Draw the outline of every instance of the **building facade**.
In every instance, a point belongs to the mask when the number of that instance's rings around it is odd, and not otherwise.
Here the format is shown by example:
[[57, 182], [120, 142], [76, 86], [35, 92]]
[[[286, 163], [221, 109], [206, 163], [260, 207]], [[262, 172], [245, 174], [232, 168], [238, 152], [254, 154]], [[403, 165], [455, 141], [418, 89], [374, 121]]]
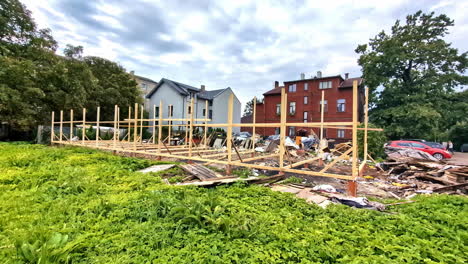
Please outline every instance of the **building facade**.
[[[148, 101], [150, 117], [153, 117], [154, 107], [156, 105], [156, 117], [159, 113], [159, 105], [161, 100], [163, 103], [163, 118], [172, 118], [176, 119], [188, 117], [187, 111], [193, 97], [194, 99], [194, 119], [204, 119], [208, 114], [208, 119], [212, 120], [208, 123], [215, 123], [219, 124], [228, 122], [228, 108], [230, 95], [234, 94], [233, 109], [233, 123], [240, 123], [241, 107], [241, 103], [230, 87], [216, 90], [206, 90], [204, 84], [198, 88], [163, 78], [160, 81], [157, 86], [146, 95]], [[241, 128], [234, 127], [232, 132], [239, 132]], [[173, 121], [173, 124], [182, 124], [182, 122]], [[206, 109], [206, 102], [208, 102], [208, 109]], [[222, 128], [226, 130], [223, 126]]]
[[134, 71], [129, 72], [133, 77], [134, 79], [137, 83], [140, 90], [141, 97], [143, 98], [145, 109], [147, 111], [149, 111], [149, 106], [148, 102], [146, 98], [146, 95], [156, 87], [158, 83], [155, 81], [149, 78], [137, 75], [136, 76]]
[[[287, 122], [303, 123], [314, 122], [320, 122], [321, 118], [321, 94], [324, 90], [324, 122], [348, 122], [352, 121], [352, 89], [353, 81], [357, 81], [359, 89], [358, 103], [359, 117], [362, 121], [364, 96], [363, 82], [363, 78], [349, 78], [347, 73], [344, 78], [340, 75], [323, 77], [319, 71], [316, 77], [306, 79], [302, 73], [300, 79], [291, 81], [285, 81], [283, 86], [279, 86], [279, 82], [275, 82], [275, 88], [263, 94], [264, 98], [263, 103], [257, 104], [256, 111], [256, 123], [280, 123], [281, 89], [284, 87], [288, 96], [287, 101]], [[325, 128], [323, 137], [330, 139], [334, 139], [338, 141], [346, 141], [352, 138], [351, 130], [345, 129]], [[318, 137], [320, 133], [320, 128], [292, 127], [287, 127], [286, 135], [293, 137], [297, 135], [309, 135], [315, 133]], [[270, 135], [279, 134], [279, 128], [257, 128], [255, 132], [264, 135]], [[246, 128], [245, 131], [252, 131]]]

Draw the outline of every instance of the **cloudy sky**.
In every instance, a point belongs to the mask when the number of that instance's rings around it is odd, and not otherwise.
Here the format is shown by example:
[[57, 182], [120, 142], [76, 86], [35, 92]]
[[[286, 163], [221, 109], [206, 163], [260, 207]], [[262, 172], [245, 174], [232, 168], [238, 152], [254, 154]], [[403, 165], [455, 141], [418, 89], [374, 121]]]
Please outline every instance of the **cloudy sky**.
[[396, 19], [404, 19], [407, 14], [413, 13], [420, 9], [426, 12], [444, 13], [456, 21], [447, 40], [464, 52], [468, 41], [468, 18], [465, 13], [468, 8], [468, 1], [454, 0], [422, 0], [418, 1], [386, 0], [332, 0], [324, 1], [286, 0], [256, 1], [232, 0], [165, 0], [49, 0], [45, 1], [31, 0], [21, 0], [33, 13], [33, 17], [41, 28], [49, 27], [61, 50], [68, 44], [83, 46], [85, 55], [99, 56], [116, 61], [129, 71], [134, 70], [136, 74], [151, 78], [157, 81], [164, 77], [198, 87], [204, 83], [208, 89], [232, 87], [242, 103], [271, 89], [275, 80], [280, 82], [298, 79], [302, 72], [309, 77], [320, 70], [326, 75], [335, 75], [349, 72], [351, 77], [360, 76], [360, 70], [354, 50], [358, 44], [363, 44], [383, 29], [387, 32]]

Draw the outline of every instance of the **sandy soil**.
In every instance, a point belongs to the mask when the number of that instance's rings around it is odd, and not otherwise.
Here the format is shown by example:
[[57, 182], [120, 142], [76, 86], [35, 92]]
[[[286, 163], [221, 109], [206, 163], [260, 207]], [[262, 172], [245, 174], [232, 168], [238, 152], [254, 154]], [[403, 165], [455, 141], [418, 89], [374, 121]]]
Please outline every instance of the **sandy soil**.
[[448, 160], [447, 162], [451, 164], [458, 165], [463, 165], [468, 166], [468, 153], [455, 152], [455, 153], [452, 158], [453, 159]]

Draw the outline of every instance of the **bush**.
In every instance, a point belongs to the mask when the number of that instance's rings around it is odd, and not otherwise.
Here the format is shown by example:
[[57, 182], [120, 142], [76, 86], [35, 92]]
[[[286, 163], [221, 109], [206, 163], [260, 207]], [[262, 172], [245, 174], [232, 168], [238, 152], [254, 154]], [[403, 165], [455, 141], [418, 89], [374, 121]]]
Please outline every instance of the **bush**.
[[[388, 140], [383, 131], [368, 131], [368, 152], [374, 159], [379, 158], [383, 158], [385, 154], [384, 151], [384, 145]], [[359, 157], [363, 159], [364, 153], [364, 130], [358, 130], [358, 141]], [[368, 128], [380, 128], [375, 125], [371, 123], [368, 123]], [[364, 128], [364, 124], [362, 124], [358, 127]]]

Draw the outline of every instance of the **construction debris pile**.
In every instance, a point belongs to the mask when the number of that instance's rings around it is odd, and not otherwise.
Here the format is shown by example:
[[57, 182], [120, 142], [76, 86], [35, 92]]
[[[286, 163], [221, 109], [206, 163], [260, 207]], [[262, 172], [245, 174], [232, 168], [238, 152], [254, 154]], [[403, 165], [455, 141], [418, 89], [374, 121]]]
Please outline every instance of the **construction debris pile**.
[[463, 194], [467, 192], [466, 188], [468, 185], [467, 181], [468, 175], [468, 166], [460, 166], [450, 165], [436, 159], [424, 152], [412, 149], [397, 149], [387, 148], [387, 161], [375, 164], [382, 172], [379, 177], [372, 179], [373, 183], [388, 192], [393, 196], [397, 198], [406, 197], [421, 193], [436, 193]]

